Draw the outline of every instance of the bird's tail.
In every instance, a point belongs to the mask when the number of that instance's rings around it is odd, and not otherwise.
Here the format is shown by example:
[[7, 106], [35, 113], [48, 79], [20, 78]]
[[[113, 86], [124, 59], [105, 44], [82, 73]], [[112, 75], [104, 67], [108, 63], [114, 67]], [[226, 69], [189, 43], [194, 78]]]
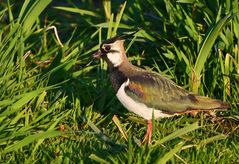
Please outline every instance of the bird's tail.
[[195, 95], [196, 103], [195, 102], [196, 108], [204, 110], [225, 110], [229, 108], [230, 108], [230, 104], [216, 99], [214, 99], [207, 97], [203, 96]]

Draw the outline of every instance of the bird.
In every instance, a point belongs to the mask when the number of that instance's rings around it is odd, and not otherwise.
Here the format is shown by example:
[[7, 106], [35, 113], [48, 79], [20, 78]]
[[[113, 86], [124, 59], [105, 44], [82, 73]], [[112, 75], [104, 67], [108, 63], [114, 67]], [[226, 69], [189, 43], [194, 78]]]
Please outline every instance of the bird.
[[204, 111], [208, 112], [216, 110], [225, 110], [230, 108], [230, 104], [222, 101], [193, 93], [183, 88], [159, 73], [153, 71], [149, 71], [134, 65], [128, 60], [124, 46], [124, 40], [131, 36], [127, 35], [119, 35], [111, 38], [101, 43], [100, 48], [93, 54], [93, 58], [98, 59], [102, 58], [107, 63], [109, 72], [109, 77], [117, 98], [125, 108], [146, 120], [147, 122], [147, 130], [143, 139], [142, 143], [152, 143], [152, 119], [157, 119], [190, 113], [194, 115], [199, 112]]

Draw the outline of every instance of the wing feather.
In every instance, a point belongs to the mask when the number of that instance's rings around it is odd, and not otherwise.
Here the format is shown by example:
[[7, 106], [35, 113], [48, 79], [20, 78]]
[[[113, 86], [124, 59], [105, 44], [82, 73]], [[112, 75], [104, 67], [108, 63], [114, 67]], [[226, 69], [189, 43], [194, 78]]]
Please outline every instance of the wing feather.
[[158, 74], [151, 73], [147, 73], [149, 72], [138, 75], [133, 75], [129, 77], [129, 84], [125, 89], [126, 94], [133, 98], [133, 99], [137, 101], [145, 104], [149, 107], [164, 111], [164, 112], [169, 113], [180, 113], [186, 111], [188, 107], [192, 106], [194, 102], [192, 101], [196, 101], [196, 100], [193, 95], [189, 93], [189, 92], [178, 86], [172, 81]]

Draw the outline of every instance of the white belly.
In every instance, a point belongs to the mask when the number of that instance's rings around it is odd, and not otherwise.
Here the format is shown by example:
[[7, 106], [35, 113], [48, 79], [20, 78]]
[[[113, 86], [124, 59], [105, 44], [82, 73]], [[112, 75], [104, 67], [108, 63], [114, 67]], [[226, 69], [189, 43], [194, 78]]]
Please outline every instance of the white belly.
[[125, 88], [129, 83], [129, 78], [127, 81], [122, 84], [118, 91], [116, 95], [119, 100], [123, 105], [126, 108], [130, 111], [133, 112], [139, 116], [143, 117], [144, 119], [148, 120], [152, 119], [153, 114], [155, 119], [166, 117], [170, 117], [174, 115], [169, 115], [162, 112], [162, 111], [147, 107], [145, 104], [138, 102], [135, 101], [125, 93]]

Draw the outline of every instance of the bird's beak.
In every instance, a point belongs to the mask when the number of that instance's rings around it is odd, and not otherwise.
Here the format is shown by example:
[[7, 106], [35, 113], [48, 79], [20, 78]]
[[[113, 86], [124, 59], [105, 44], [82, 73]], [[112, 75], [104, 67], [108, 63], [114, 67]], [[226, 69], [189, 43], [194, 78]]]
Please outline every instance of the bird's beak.
[[93, 55], [94, 60], [95, 59], [99, 59], [101, 56], [102, 55], [101, 50], [96, 51]]

